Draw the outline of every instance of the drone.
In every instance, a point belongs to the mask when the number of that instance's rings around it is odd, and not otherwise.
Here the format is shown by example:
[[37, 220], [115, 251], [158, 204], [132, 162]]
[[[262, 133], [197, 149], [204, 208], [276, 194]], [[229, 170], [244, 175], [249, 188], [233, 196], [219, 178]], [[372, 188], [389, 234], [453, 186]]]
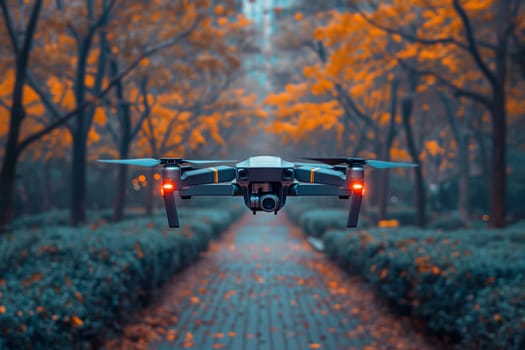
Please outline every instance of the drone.
[[180, 158], [168, 158], [154, 159], [150, 158], [106, 160], [98, 160], [98, 162], [150, 167], [162, 165], [162, 182], [161, 191], [164, 201], [169, 227], [180, 227], [175, 198], [177, 192], [181, 199], [190, 199], [194, 196], [243, 196], [244, 204], [255, 214], [260, 211], [276, 213], [285, 206], [287, 196], [337, 196], [341, 199], [349, 199], [350, 203], [346, 227], [357, 227], [361, 204], [365, 189], [364, 176], [365, 164], [374, 168], [404, 168], [417, 167], [419, 164], [341, 157], [324, 157], [302, 158], [316, 163], [289, 162], [277, 156], [253, 156], [243, 161], [227, 160], [191, 160]]

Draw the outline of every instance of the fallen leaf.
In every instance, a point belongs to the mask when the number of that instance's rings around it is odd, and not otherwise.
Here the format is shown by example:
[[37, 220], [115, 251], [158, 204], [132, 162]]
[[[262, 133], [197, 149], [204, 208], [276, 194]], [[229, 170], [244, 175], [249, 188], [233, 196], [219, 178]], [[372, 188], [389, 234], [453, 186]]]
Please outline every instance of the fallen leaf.
[[79, 327], [83, 325], [83, 321], [78, 317], [75, 315], [74, 314], [71, 318], [71, 322], [74, 328], [75, 327]]
[[237, 293], [236, 292], [235, 290], [231, 290], [227, 292], [224, 295], [224, 299], [228, 300], [230, 298]]

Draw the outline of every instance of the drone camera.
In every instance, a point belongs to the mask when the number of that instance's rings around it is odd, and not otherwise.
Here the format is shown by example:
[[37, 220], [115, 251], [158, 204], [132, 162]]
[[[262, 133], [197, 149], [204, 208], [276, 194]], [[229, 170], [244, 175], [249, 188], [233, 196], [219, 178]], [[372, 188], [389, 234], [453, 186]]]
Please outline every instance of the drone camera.
[[280, 200], [279, 202], [279, 197], [273, 194], [265, 194], [260, 197], [260, 205], [262, 209], [266, 212], [270, 212], [275, 211], [279, 208]]

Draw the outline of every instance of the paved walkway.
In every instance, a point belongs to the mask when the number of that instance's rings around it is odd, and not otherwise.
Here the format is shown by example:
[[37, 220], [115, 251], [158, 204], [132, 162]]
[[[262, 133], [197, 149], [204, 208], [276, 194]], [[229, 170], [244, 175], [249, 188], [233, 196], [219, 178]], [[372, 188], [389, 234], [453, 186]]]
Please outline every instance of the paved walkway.
[[125, 327], [123, 338], [106, 344], [107, 349], [244, 349], [252, 350], [359, 349], [405, 349], [422, 350], [443, 348], [416, 333], [406, 322], [390, 314], [384, 303], [374, 297], [367, 284], [356, 276], [349, 276], [320, 253], [312, 249], [300, 231], [289, 224], [284, 215], [249, 214], [230, 228], [219, 242], [213, 242], [199, 262], [180, 273], [160, 294], [156, 304], [136, 315], [137, 322]]

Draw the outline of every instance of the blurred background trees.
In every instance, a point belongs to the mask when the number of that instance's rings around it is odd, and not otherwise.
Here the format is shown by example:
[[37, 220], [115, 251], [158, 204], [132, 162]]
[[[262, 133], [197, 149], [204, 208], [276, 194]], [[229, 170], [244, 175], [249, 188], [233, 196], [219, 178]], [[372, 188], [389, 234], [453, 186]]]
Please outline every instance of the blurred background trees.
[[134, 1], [109, 0], [31, 1], [0, 0], [2, 18], [0, 40], [7, 45], [0, 46], [0, 224], [10, 223], [16, 211], [30, 213], [68, 207], [73, 225], [85, 222], [87, 208], [112, 208], [115, 221], [123, 218], [126, 203], [153, 213], [158, 172], [93, 165], [95, 158], [155, 157], [171, 156], [244, 158], [253, 154], [276, 154], [286, 157], [309, 155], [342, 155], [416, 162], [422, 165], [415, 170], [369, 171], [366, 209], [377, 211], [377, 219], [388, 218], [393, 207], [409, 207], [416, 211], [414, 223], [424, 227], [435, 213], [453, 212], [466, 222], [478, 217], [496, 227], [525, 216], [524, 150], [525, 110], [525, 7], [520, 0], [345, 1], [262, 0]]
[[[517, 0], [493, 1], [444, 0], [428, 1], [395, 1], [334, 1], [313, 5], [305, 1], [296, 3], [296, 7], [283, 14], [281, 35], [276, 38], [276, 45], [306, 57], [294, 79], [285, 83], [281, 92], [272, 93], [265, 101], [274, 108], [276, 120], [270, 127], [274, 132], [306, 138], [311, 137], [310, 130], [329, 129], [341, 139], [339, 150], [346, 154], [359, 154], [364, 157], [389, 157], [396, 160], [410, 160], [422, 165], [414, 174], [414, 193], [418, 225], [425, 226], [426, 207], [439, 192], [444, 184], [455, 182], [458, 201], [454, 206], [465, 220], [469, 218], [470, 179], [476, 174], [484, 179], [482, 201], [488, 203], [490, 226], [503, 228], [506, 218], [506, 199], [516, 188], [516, 183], [509, 189], [507, 178], [515, 169], [509, 162], [509, 145], [511, 141], [506, 131], [522, 127], [525, 108], [523, 101], [524, 82], [518, 73], [523, 62], [524, 10], [522, 2]], [[384, 208], [385, 193], [380, 181], [374, 181], [378, 194], [371, 194], [370, 201]], [[523, 152], [523, 143], [513, 144], [512, 152]]]

